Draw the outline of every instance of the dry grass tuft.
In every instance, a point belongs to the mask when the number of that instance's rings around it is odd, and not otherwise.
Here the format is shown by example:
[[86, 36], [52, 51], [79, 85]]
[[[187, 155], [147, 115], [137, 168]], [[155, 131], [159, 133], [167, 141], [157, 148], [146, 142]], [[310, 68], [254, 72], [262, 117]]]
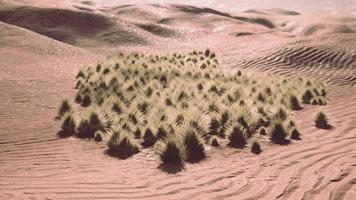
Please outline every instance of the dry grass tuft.
[[314, 123], [315, 121], [315, 126], [322, 129], [330, 129], [331, 127], [332, 126], [328, 124], [328, 119], [325, 113], [323, 112], [318, 112], [316, 116], [315, 115]]

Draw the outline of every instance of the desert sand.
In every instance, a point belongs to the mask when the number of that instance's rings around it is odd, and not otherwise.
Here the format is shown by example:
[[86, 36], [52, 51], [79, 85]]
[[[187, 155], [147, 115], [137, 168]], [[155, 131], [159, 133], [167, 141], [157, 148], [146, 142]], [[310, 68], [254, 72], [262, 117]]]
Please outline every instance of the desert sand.
[[[0, 0], [0, 160], [0, 199], [297, 199], [355, 199], [356, 191], [356, 16], [343, 12], [339, 14], [324, 12], [306, 12], [281, 9], [252, 9], [227, 13], [208, 8], [178, 4], [107, 5], [89, 1]], [[137, 50], [145, 52], [185, 51], [185, 50], [210, 48], [219, 56], [226, 71], [241, 70], [245, 73], [273, 73], [289, 76], [294, 74], [326, 81], [329, 100], [327, 106], [312, 106], [304, 105], [304, 109], [293, 113], [302, 135], [302, 140], [284, 146], [272, 145], [268, 140], [262, 143], [263, 153], [257, 156], [243, 150], [207, 148], [208, 159], [198, 164], [189, 164], [181, 173], [167, 174], [157, 169], [157, 156], [148, 148], [128, 159], [120, 160], [102, 154], [107, 145], [73, 138], [61, 139], [56, 135], [59, 124], [53, 120], [60, 98], [74, 96], [74, 77], [81, 66], [94, 63], [118, 51], [127, 52]], [[328, 115], [332, 129], [324, 130], [315, 127], [313, 121], [314, 114], [321, 109]]]

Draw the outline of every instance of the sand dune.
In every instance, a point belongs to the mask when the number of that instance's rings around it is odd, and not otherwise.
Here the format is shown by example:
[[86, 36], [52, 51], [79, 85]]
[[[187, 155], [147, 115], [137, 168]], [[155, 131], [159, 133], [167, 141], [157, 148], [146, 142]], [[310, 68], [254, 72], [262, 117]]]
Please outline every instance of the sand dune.
[[[264, 9], [230, 14], [212, 9], [180, 5], [141, 5], [102, 7], [98, 4], [76, 2], [69, 5], [60, 3], [61, 8], [50, 8], [49, 1], [31, 1], [4, 2], [0, 7], [0, 127], [2, 131], [0, 139], [0, 199], [196, 199], [354, 199], [356, 192], [356, 103], [356, 39], [354, 18], [327, 14], [320, 16], [278, 9]], [[250, 153], [248, 148], [239, 151], [226, 147], [207, 149], [208, 159], [198, 164], [187, 164], [186, 169], [178, 174], [166, 174], [157, 168], [157, 157], [153, 151], [147, 149], [126, 160], [118, 160], [105, 155], [106, 144], [72, 138], [62, 139], [57, 138], [58, 124], [52, 120], [56, 114], [56, 106], [61, 98], [74, 95], [73, 85], [74, 75], [80, 66], [95, 62], [118, 50], [127, 51], [139, 50], [146, 51], [181, 51], [193, 48], [210, 48], [216, 51], [227, 71], [241, 70], [245, 73], [275, 73], [288, 76], [296, 74], [326, 81], [329, 100], [327, 106], [305, 106], [302, 110], [293, 113], [303, 139], [284, 146], [272, 145], [267, 138], [261, 143], [263, 151], [258, 157]], [[316, 129], [312, 119], [318, 110], [325, 110], [333, 127], [329, 130]], [[72, 7], [80, 5], [84, 7], [88, 6], [93, 11]], [[163, 9], [162, 13], [156, 12]]]
[[270, 71], [283, 74], [302, 74], [317, 78], [335, 84], [349, 84], [354, 85], [355, 77], [356, 55], [353, 49], [356, 47], [354, 42], [356, 35], [352, 34], [353, 35], [336, 35], [317, 38], [289, 43], [269, 49], [267, 54], [261, 57], [248, 58], [237, 65], [238, 67], [245, 68], [257, 68], [266, 71]]
[[102, 15], [86, 12], [62, 9], [29, 7], [31, 6], [26, 6], [22, 7], [18, 7], [0, 11], [0, 20], [6, 23], [11, 24], [25, 28], [54, 39], [60, 41], [70, 44], [77, 45], [75, 44], [83, 45], [95, 43], [91, 45], [100, 45], [100, 43], [118, 45], [123, 45], [131, 43], [145, 43], [146, 41], [136, 33], [132, 31], [126, 30], [124, 26], [110, 18]]
[[175, 31], [168, 28], [161, 26], [163, 25], [151, 24], [138, 24], [136, 25], [143, 29], [155, 35], [156, 35], [164, 37], [172, 37], [177, 36], [177, 33]]

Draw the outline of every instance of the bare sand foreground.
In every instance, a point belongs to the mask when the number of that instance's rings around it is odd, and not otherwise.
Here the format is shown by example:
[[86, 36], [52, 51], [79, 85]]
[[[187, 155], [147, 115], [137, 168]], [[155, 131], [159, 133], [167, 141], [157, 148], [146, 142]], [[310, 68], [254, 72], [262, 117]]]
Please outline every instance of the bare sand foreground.
[[[253, 10], [231, 14], [210, 9], [181, 5], [139, 5], [104, 7], [89, 1], [20, 1], [0, 0], [0, 199], [195, 199], [355, 199], [356, 191], [356, 18], [344, 15], [318, 14], [306, 14], [279, 9]], [[59, 125], [53, 120], [59, 100], [63, 97], [71, 97], [74, 93], [73, 85], [74, 77], [79, 67], [99, 60], [118, 51], [182, 51], [209, 48], [216, 52], [227, 71], [241, 69], [246, 73], [276, 73], [288, 76], [294, 74], [320, 79], [326, 82], [329, 99], [327, 106], [306, 106], [300, 111], [294, 113], [303, 139], [285, 146], [273, 145], [266, 141], [262, 143], [263, 153], [257, 157], [246, 150], [234, 150], [225, 147], [218, 151], [212, 148], [207, 149], [209, 159], [197, 164], [188, 164], [187, 169], [177, 174], [167, 174], [157, 169], [157, 158], [151, 150], [145, 150], [127, 160], [118, 160], [104, 155], [105, 144], [76, 139], [59, 139], [57, 135]], [[323, 130], [314, 127], [313, 118], [318, 110], [326, 111], [333, 129]]]

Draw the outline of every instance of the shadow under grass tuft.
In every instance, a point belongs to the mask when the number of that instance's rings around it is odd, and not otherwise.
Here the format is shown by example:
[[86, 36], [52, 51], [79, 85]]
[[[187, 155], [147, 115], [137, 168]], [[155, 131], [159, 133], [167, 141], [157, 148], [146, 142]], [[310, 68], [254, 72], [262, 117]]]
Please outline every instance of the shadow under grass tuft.
[[191, 154], [187, 160], [186, 161], [193, 164], [194, 163], [198, 163], [206, 159], [207, 157], [205, 153], [194, 153], [196, 154]]
[[329, 130], [334, 128], [332, 125], [328, 124], [324, 124], [322, 125], [318, 125], [317, 128], [324, 129], [325, 130]]
[[57, 136], [62, 139], [71, 137], [72, 136], [76, 133], [68, 131], [60, 130], [62, 131], [57, 132]]
[[162, 171], [168, 174], [175, 174], [185, 169], [184, 165], [182, 164], [165, 163], [161, 163], [158, 168]]
[[273, 141], [271, 141], [275, 144], [284, 145], [288, 145], [292, 142], [288, 139], [282, 139]]
[[123, 151], [119, 151], [111, 149], [106, 149], [104, 153], [107, 155], [108, 155], [115, 158], [123, 160], [128, 158], [134, 155], [135, 154], [139, 153], [137, 152], [127, 151], [121, 150]]

